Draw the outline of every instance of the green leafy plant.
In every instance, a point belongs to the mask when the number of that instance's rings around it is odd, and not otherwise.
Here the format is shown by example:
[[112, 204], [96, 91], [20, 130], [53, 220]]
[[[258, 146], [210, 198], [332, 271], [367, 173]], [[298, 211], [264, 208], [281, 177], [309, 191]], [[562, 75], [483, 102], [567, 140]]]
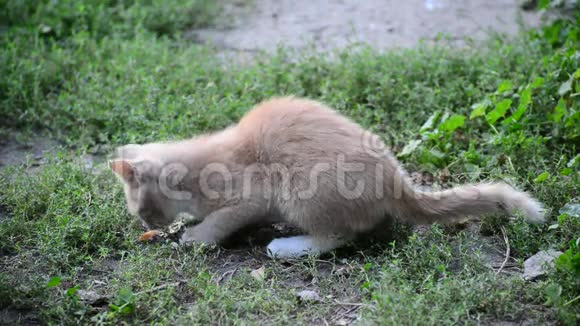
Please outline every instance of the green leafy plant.
[[129, 315], [135, 312], [136, 306], [136, 297], [132, 290], [128, 288], [121, 288], [118, 293], [115, 303], [108, 304], [111, 310], [112, 315]]
[[556, 261], [556, 267], [561, 270], [576, 275], [576, 277], [580, 277], [580, 238], [570, 241], [569, 248], [561, 255], [560, 255]]
[[55, 287], [61, 284], [61, 280], [60, 277], [53, 277], [47, 282], [46, 286], [49, 288]]
[[572, 324], [577, 320], [577, 315], [571, 307], [577, 307], [580, 299], [580, 237], [570, 241], [568, 249], [555, 260], [556, 272], [551, 278], [551, 282], [545, 287], [545, 292], [547, 300], [547, 304], [557, 307], [562, 319], [567, 323]]

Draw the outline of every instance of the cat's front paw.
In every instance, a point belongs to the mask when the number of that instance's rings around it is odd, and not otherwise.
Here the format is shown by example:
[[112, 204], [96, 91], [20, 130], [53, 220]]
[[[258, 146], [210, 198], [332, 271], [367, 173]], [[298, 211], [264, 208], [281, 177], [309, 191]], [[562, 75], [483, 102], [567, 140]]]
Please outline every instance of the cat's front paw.
[[191, 246], [194, 242], [198, 242], [198, 240], [196, 240], [196, 238], [191, 230], [186, 230], [181, 236], [179, 239], [179, 244], [186, 247]]
[[205, 232], [201, 229], [195, 227], [184, 230], [186, 231], [181, 235], [179, 241], [180, 244], [186, 246], [190, 246], [194, 243], [202, 243], [206, 244], [211, 245], [217, 244], [215, 237], [212, 233]]

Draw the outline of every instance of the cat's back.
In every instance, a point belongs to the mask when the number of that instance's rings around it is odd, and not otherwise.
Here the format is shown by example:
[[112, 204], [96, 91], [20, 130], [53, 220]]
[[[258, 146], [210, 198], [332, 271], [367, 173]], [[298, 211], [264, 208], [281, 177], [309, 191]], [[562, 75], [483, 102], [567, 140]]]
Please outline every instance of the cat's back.
[[310, 100], [292, 97], [281, 97], [267, 100], [260, 103], [250, 110], [239, 122], [239, 127], [245, 130], [256, 131], [269, 129], [282, 131], [277, 127], [287, 127], [306, 122], [306, 119], [329, 119], [333, 114], [333, 112], [320, 103]]
[[257, 105], [240, 120], [238, 127], [243, 133], [252, 138], [257, 149], [261, 153], [260, 158], [265, 163], [314, 159], [335, 158], [339, 153], [352, 154], [359, 151], [364, 131], [361, 127], [321, 103], [311, 100], [289, 97], [271, 99]]

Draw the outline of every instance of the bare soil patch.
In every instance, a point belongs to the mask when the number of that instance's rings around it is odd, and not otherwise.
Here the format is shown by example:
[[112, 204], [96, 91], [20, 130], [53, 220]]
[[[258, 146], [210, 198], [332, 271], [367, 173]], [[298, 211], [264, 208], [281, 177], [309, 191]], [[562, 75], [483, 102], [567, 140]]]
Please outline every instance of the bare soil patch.
[[385, 0], [369, 0], [365, 1], [347, 0], [314, 1], [308, 0], [257, 0], [250, 2], [241, 0], [225, 4], [224, 15], [227, 16], [221, 26], [192, 31], [190, 35], [196, 39], [205, 43], [214, 44], [222, 53], [249, 56], [261, 51], [272, 53], [280, 45], [296, 49], [306, 49], [311, 47], [318, 51], [325, 52], [335, 49], [340, 49], [359, 43], [367, 44], [378, 50], [415, 47], [421, 39], [431, 43], [441, 36], [445, 36], [455, 45], [465, 45], [465, 38], [483, 40], [492, 31], [513, 35], [517, 33], [521, 26], [528, 27], [537, 26], [540, 22], [540, 15], [534, 11], [523, 11], [517, 0], [474, 0], [464, 1], [442, 0], [415, 0], [407, 1]]
[[19, 165], [28, 163], [32, 166], [37, 166], [41, 164], [46, 153], [57, 148], [58, 144], [56, 141], [48, 137], [45, 137], [39, 134], [36, 134], [30, 137], [25, 137], [14, 132], [4, 139], [0, 139], [0, 168], [11, 165]]

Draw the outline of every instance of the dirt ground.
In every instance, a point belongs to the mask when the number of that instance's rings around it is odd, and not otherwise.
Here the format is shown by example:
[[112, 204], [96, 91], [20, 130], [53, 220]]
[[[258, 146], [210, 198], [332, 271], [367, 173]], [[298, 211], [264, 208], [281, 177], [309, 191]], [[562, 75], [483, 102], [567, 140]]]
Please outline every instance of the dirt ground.
[[30, 139], [21, 139], [20, 134], [16, 133], [11, 133], [0, 139], [0, 168], [11, 165], [15, 165], [28, 164], [33, 167], [41, 164], [45, 154], [50, 153], [56, 148], [57, 142], [46, 137], [37, 136]]
[[192, 36], [202, 42], [215, 45], [219, 49], [227, 53], [246, 55], [261, 51], [272, 52], [280, 45], [298, 49], [314, 47], [318, 52], [344, 48], [355, 43], [364, 43], [380, 50], [395, 48], [408, 48], [416, 46], [420, 40], [431, 42], [437, 39], [439, 35], [445, 36], [455, 44], [464, 45], [466, 36], [475, 40], [482, 40], [492, 31], [513, 35], [519, 30], [520, 26], [529, 27], [539, 25], [541, 15], [534, 11], [522, 11], [518, 0], [410, 0], [406, 1], [386, 0], [259, 0], [250, 1], [239, 0], [227, 5], [224, 14], [228, 17], [221, 27], [215, 27], [191, 32]]

